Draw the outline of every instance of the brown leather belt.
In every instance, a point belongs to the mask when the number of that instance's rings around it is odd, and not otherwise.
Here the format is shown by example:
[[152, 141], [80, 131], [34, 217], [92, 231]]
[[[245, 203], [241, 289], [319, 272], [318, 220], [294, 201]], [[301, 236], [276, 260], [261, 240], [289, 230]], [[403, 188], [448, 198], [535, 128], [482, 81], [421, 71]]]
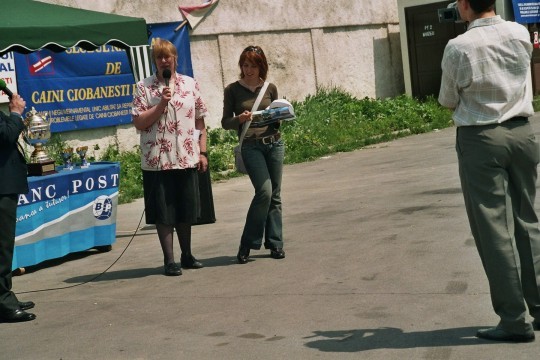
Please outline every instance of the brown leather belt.
[[274, 143], [278, 141], [281, 137], [280, 133], [275, 134], [263, 137], [255, 138], [245, 138], [244, 141], [246, 143], [261, 143], [265, 145], [273, 144]]

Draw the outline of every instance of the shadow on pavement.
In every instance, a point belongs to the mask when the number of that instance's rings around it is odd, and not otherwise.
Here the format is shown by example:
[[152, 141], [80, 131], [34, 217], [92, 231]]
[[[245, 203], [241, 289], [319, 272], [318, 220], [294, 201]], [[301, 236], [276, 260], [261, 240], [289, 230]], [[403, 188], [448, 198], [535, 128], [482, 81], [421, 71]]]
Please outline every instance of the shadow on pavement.
[[[70, 278], [65, 280], [66, 283], [83, 283], [91, 280], [92, 282], [122, 280], [143, 278], [148, 276], [161, 275], [163, 274], [163, 266], [158, 266], [156, 267], [150, 267], [112, 271], [108, 271], [96, 278], [94, 278], [100, 274], [88, 274]], [[227, 266], [237, 264], [236, 257], [226, 256], [218, 256], [220, 257], [208, 258], [204, 259], [199, 257], [199, 261], [203, 262], [205, 268]]]
[[92, 280], [92, 282], [107, 281], [121, 280], [132, 279], [137, 279], [155, 275], [163, 275], [163, 266], [157, 266], [159, 267], [140, 268], [123, 270], [113, 271], [108, 271], [104, 273], [100, 276], [96, 278], [94, 278], [100, 274], [91, 274], [78, 276], [74, 277], [64, 280], [64, 282], [69, 283], [83, 283]]
[[483, 327], [469, 327], [453, 328], [430, 331], [419, 331], [407, 333], [398, 328], [392, 328], [386, 327], [374, 329], [361, 329], [326, 331], [315, 331], [314, 334], [306, 339], [318, 337], [323, 339], [314, 340], [308, 342], [304, 345], [310, 348], [317, 349], [323, 352], [358, 352], [379, 349], [403, 349], [429, 347], [437, 347], [475, 345], [483, 345], [496, 342], [486, 342], [475, 337], [477, 330], [489, 327], [488, 325]]

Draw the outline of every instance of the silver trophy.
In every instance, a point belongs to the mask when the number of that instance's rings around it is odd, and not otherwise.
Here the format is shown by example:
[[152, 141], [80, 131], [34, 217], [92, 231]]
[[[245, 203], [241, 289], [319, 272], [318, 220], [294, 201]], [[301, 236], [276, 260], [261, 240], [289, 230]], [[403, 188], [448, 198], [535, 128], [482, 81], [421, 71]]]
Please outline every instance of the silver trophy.
[[55, 169], [55, 162], [48, 155], [43, 147], [50, 139], [51, 135], [49, 122], [46, 121], [47, 113], [39, 114], [32, 106], [32, 110], [27, 113], [24, 121], [26, 126], [24, 133], [24, 138], [26, 143], [34, 147], [34, 150], [30, 157], [30, 161], [28, 164], [28, 174], [41, 176], [56, 172]]
[[89, 165], [88, 161], [86, 159], [86, 155], [88, 148], [88, 146], [84, 146], [80, 147], [77, 147], [76, 150], [77, 154], [78, 154], [81, 160], [81, 168], [87, 168]]
[[71, 170], [73, 169], [72, 160], [73, 153], [73, 149], [72, 147], [68, 147], [63, 149], [62, 150], [62, 156], [64, 163], [64, 170]]

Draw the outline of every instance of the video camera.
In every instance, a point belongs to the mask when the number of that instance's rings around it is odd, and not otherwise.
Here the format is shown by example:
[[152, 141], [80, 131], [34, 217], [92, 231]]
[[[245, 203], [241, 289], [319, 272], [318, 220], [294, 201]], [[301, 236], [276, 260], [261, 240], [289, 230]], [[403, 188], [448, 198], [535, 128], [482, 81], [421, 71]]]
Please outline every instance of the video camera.
[[439, 21], [440, 23], [449, 22], [457, 22], [455, 23], [463, 22], [459, 13], [457, 6], [457, 1], [453, 1], [455, 2], [450, 3], [447, 7], [442, 9], [438, 9], [438, 15]]

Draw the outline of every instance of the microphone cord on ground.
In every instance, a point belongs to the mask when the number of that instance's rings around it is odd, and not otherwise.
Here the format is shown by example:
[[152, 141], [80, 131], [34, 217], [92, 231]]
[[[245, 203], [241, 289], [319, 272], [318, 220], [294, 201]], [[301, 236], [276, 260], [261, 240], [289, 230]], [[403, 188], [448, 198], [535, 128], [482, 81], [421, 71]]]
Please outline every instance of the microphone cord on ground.
[[109, 270], [120, 260], [131, 244], [140, 228], [145, 211], [145, 208], [142, 213], [137, 226], [131, 238], [123, 250], [114, 262], [108, 267], [100, 273], [88, 280], [83, 282], [71, 285], [52, 288], [48, 288], [18, 292], [16, 292], [17, 295], [24, 294], [42, 292], [67, 289], [77, 287], [94, 281], [99, 278], [103, 275]]

